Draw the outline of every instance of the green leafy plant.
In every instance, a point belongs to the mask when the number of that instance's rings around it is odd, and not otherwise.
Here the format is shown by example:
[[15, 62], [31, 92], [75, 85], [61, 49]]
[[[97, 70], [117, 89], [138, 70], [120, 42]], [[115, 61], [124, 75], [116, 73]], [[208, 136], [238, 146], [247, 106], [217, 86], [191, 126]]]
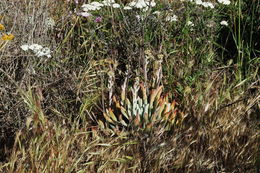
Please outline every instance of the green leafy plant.
[[[176, 108], [176, 101], [169, 102], [168, 94], [162, 96], [163, 86], [160, 86], [155, 89], [152, 89], [150, 93], [147, 92], [148, 88], [143, 84], [139, 84], [135, 83], [134, 87], [131, 88], [131, 97], [127, 97], [125, 85], [122, 87], [121, 100], [117, 100], [115, 96], [113, 98], [114, 107], [109, 107], [103, 114], [104, 117], [108, 126], [115, 130], [119, 130], [121, 129], [143, 131], [151, 132], [158, 126], [162, 127], [165, 131], [169, 130], [174, 125], [180, 125], [184, 117], [184, 114]], [[104, 123], [99, 119], [99, 124], [104, 127]], [[139, 92], [141, 89], [141, 96], [139, 96]]]

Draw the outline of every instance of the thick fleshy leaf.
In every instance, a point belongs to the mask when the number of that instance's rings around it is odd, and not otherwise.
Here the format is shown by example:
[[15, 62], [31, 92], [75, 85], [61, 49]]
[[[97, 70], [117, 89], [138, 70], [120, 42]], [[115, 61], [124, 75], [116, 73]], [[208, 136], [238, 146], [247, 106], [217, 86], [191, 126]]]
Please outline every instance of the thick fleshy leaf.
[[121, 112], [124, 116], [125, 118], [129, 119], [129, 115], [127, 113], [126, 109], [124, 107], [120, 107]]
[[122, 87], [121, 96], [121, 100], [123, 104], [126, 98], [126, 92], [124, 87]]
[[149, 117], [149, 104], [146, 104], [144, 108], [144, 114], [148, 114]]
[[110, 107], [109, 109], [109, 115], [114, 121], [118, 121], [114, 113], [113, 112], [113, 111]]
[[177, 112], [177, 110], [174, 110], [170, 116], [170, 118], [169, 119], [172, 124], [173, 124], [176, 118]]
[[159, 114], [157, 115], [161, 115], [165, 107], [165, 103], [163, 101], [161, 104], [160, 102], [159, 108], [157, 113]]
[[163, 114], [165, 114], [171, 111], [171, 104], [169, 103], [168, 102], [165, 106], [165, 108]]
[[154, 101], [158, 94], [159, 95], [160, 95], [162, 91], [162, 86], [158, 87], [158, 88], [151, 91], [150, 102], [150, 109], [153, 109], [154, 103]]
[[119, 100], [118, 102], [115, 96], [112, 97], [114, 98], [112, 98], [116, 106], [116, 108], [119, 108], [119, 110], [121, 106], [120, 105]]
[[122, 115], [121, 113], [119, 116], [119, 120], [122, 125], [126, 127], [127, 125], [127, 123], [123, 120]]
[[147, 102], [147, 96], [146, 89], [143, 84], [140, 84], [140, 85], [142, 92], [144, 104], [147, 104], [148, 100]]
[[159, 100], [160, 96], [161, 97], [163, 86], [161, 86], [156, 90], [158, 90], [156, 94], [156, 100]]
[[144, 123], [148, 123], [149, 119], [148, 113], [144, 113]]
[[174, 109], [176, 104], [176, 101], [174, 100], [171, 105], [171, 109]]
[[109, 116], [105, 113], [103, 113], [104, 118], [108, 121], [108, 122], [113, 123], [113, 120], [109, 118]]
[[132, 106], [132, 105], [129, 99], [127, 97], [126, 100], [126, 105], [131, 108]]
[[166, 112], [168, 113], [164, 114], [163, 118], [166, 122], [167, 121], [172, 113], [172, 111], [169, 111], [171, 112]]
[[140, 126], [141, 120], [139, 115], [137, 115], [134, 120], [134, 125], [136, 126]]
[[100, 120], [98, 120], [98, 124], [103, 130], [105, 127], [104, 123]]
[[157, 119], [157, 114], [155, 113], [153, 113], [151, 118], [151, 122], [155, 122]]

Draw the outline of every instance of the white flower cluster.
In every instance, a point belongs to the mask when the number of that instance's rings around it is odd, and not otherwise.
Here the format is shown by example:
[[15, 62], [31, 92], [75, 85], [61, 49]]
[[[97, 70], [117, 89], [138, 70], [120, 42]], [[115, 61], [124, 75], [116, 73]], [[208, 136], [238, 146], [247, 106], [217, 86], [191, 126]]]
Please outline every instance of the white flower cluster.
[[224, 20], [219, 23], [223, 26], [228, 26], [228, 22]]
[[23, 51], [27, 51], [30, 50], [38, 57], [46, 56], [46, 57], [50, 58], [51, 56], [51, 52], [49, 48], [45, 47], [45, 48], [42, 46], [38, 44], [33, 44], [29, 45], [25, 44], [26, 45], [22, 45], [21, 48]]
[[122, 7], [119, 5], [121, 4], [115, 3], [115, 0], [105, 0], [101, 2], [97, 2], [95, 1], [88, 4], [84, 4], [81, 6], [83, 11], [84, 12], [82, 12], [78, 14], [84, 17], [88, 17], [93, 15], [89, 12], [91, 11], [94, 11], [99, 10], [103, 7], [105, 6], [109, 6], [114, 8], [118, 8]]
[[[208, 7], [213, 9], [214, 7], [213, 3], [209, 2], [204, 2], [201, 0], [188, 0], [186, 1], [193, 2], [194, 2], [198, 5], [202, 5], [202, 6], [207, 8]], [[225, 5], [228, 5], [232, 2], [229, 0], [217, 0], [218, 2]]]
[[175, 15], [168, 15], [165, 20], [169, 22], [174, 22], [178, 21], [178, 17]]
[[[177, 22], [178, 20], [178, 16], [174, 14], [173, 15], [173, 10], [169, 10], [167, 14], [166, 13], [165, 21], [170, 22]], [[154, 11], [152, 14], [157, 16], [158, 18], [161, 14], [161, 12], [160, 11]]]
[[160, 15], [162, 13], [159, 11], [154, 11], [153, 14], [156, 15]]
[[209, 2], [204, 2], [201, 0], [195, 0], [195, 2], [197, 5], [201, 5], [206, 8], [208, 8], [208, 7], [212, 9], [214, 8], [214, 7], [213, 3]]
[[214, 8], [214, 5], [210, 2], [203, 2], [201, 5], [206, 8], [208, 8], [208, 7], [212, 9]]
[[148, 7], [152, 7], [156, 6], [156, 2], [155, 4], [154, 0], [136, 0], [131, 2], [127, 5], [129, 6], [125, 6], [124, 9], [130, 9], [134, 8], [143, 9], [145, 11], [146, 11], [150, 8]]
[[190, 21], [188, 21], [187, 24], [188, 26], [193, 27], [194, 27], [194, 23]]
[[51, 29], [55, 26], [55, 22], [53, 18], [48, 17], [47, 19], [46, 17], [45, 24], [46, 26]]
[[[81, 6], [83, 11], [84, 12], [79, 13], [79, 15], [86, 17], [88, 17], [92, 15], [90, 12], [93, 11], [100, 10], [102, 7], [107, 6], [115, 8], [119, 8], [121, 7], [120, 4], [116, 3], [115, 4], [115, 0], [104, 0], [101, 2], [97, 2], [95, 1], [88, 4], [84, 4]], [[134, 8], [143, 9], [141, 10], [146, 11], [150, 8], [148, 7], [152, 7], [156, 6], [156, 3], [153, 1], [155, 0], [135, 0], [131, 2], [130, 3], [122, 9], [126, 10], [130, 10]]]
[[230, 3], [230, 0], [218, 0], [219, 3], [226, 5], [230, 5], [231, 1]]
[[[190, 2], [195, 2], [195, 4], [200, 5], [201, 5], [206, 8], [210, 8], [213, 9], [214, 7], [213, 3], [209, 2], [204, 2], [201, 0], [186, 0]], [[185, 0], [181, 0], [183, 1]]]

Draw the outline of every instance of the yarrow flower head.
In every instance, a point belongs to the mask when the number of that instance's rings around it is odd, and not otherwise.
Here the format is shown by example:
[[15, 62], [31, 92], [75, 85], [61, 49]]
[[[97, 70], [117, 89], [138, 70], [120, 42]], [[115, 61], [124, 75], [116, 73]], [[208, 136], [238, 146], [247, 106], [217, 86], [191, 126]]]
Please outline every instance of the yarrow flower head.
[[194, 23], [190, 21], [189, 22], [188, 20], [187, 25], [193, 27], [194, 25]]
[[77, 14], [84, 17], [86, 17], [92, 16], [92, 14], [88, 12], [82, 12], [80, 13]]
[[19, 47], [24, 51], [26, 51], [30, 50], [38, 57], [46, 56], [46, 57], [50, 58], [51, 56], [51, 50], [49, 48], [45, 47], [45, 48], [42, 46], [38, 44], [32, 44], [30, 45], [26, 44]]
[[45, 21], [45, 24], [47, 27], [52, 29], [55, 25], [55, 22], [53, 18], [48, 17]]
[[103, 7], [105, 6], [109, 6], [115, 8], [119, 8], [121, 7], [120, 4], [114, 2], [116, 1], [113, 0], [104, 0], [101, 2], [97, 2], [95, 1], [88, 4], [83, 4], [81, 7], [83, 11], [83, 12], [77, 14], [83, 16], [83, 17], [87, 17], [91, 16], [91, 13], [89, 12], [99, 10]]
[[93, 1], [95, 2], [91, 2], [90, 5], [98, 7], [103, 7], [105, 5], [103, 3], [97, 2]]
[[202, 2], [202, 6], [206, 7], [204, 8], [208, 8], [208, 7], [212, 9], [214, 8], [214, 5], [210, 2]]
[[132, 7], [128, 6], [126, 6], [122, 9], [127, 10], [132, 10]]
[[218, 0], [219, 3], [226, 5], [230, 5], [231, 1], [230, 3], [230, 0]]
[[101, 2], [106, 6], [112, 6], [113, 3], [114, 5], [115, 1], [113, 0], [105, 0]]
[[120, 5], [117, 3], [115, 3], [111, 5], [113, 6], [111, 7], [116, 8], [120, 8]]
[[202, 5], [203, 2], [200, 0], [195, 0], [195, 3], [198, 5]]
[[144, 0], [136, 0], [138, 1], [133, 1], [128, 4], [130, 6], [135, 8], [139, 8], [139, 9], [152, 7], [156, 6], [156, 3], [154, 1]]
[[23, 45], [19, 47], [24, 51], [28, 51], [29, 49], [29, 45]]
[[83, 12], [84, 11], [86, 12], [91, 11], [99, 10], [102, 8], [100, 6], [96, 6], [91, 4], [86, 4], [82, 5]]
[[29, 45], [29, 49], [35, 52], [35, 53], [41, 50], [42, 48], [43, 50], [43, 46], [42, 46], [38, 44], [31, 44], [33, 45]]
[[144, 16], [142, 15], [136, 15], [136, 17], [138, 21], [142, 21], [144, 18]]
[[51, 57], [50, 53], [51, 53], [50, 49], [46, 47], [44, 48], [39, 51], [35, 53], [37, 57], [40, 57], [45, 56], [49, 58]]
[[178, 17], [175, 15], [171, 15], [173, 16], [168, 16], [166, 17], [166, 21], [173, 22], [174, 22], [178, 21]]
[[154, 11], [153, 14], [156, 15], [160, 15], [162, 13], [159, 11]]
[[223, 20], [224, 21], [222, 21], [219, 23], [223, 26], [228, 26], [228, 22]]

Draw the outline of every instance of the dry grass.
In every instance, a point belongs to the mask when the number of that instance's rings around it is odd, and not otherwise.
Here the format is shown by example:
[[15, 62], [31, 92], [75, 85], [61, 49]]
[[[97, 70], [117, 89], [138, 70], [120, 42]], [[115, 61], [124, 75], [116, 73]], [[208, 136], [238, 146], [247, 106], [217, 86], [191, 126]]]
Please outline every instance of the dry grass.
[[[70, 9], [81, 7], [72, 2], [43, 0], [0, 1], [0, 23], [4, 25], [6, 29], [15, 35], [15, 39], [8, 42], [0, 52], [0, 153], [0, 172], [69, 172], [193, 172], [259, 172], [259, 130], [260, 100], [259, 79], [257, 63], [257, 58], [252, 60], [250, 75], [242, 81], [236, 80], [237, 70], [237, 64], [222, 62], [212, 42], [216, 37], [217, 28], [210, 30], [198, 27], [191, 31], [186, 28], [185, 24], [167, 25], [163, 18], [157, 19], [151, 17], [151, 21], [141, 25], [135, 21], [132, 14], [125, 20], [120, 20], [120, 11], [103, 13], [110, 16], [109, 20], [104, 18], [107, 25], [97, 24], [97, 26], [87, 20], [70, 13]], [[169, 131], [162, 131], [155, 126], [154, 133], [144, 133], [140, 131], [131, 131], [123, 130], [116, 134], [108, 128], [103, 128], [97, 125], [97, 120], [102, 118], [102, 112], [110, 106], [112, 95], [121, 95], [121, 85], [127, 79], [127, 88], [133, 85], [136, 75], [147, 85], [151, 87], [162, 84], [170, 99], [177, 100], [178, 108], [185, 113], [185, 117], [181, 125], [171, 127]], [[53, 50], [51, 58], [40, 58], [22, 51], [19, 47], [25, 43], [38, 43], [49, 47]], [[194, 17], [197, 12], [202, 14], [200, 7], [189, 14], [178, 1], [174, 6], [183, 21], [187, 16], [199, 21], [208, 20], [208, 16], [204, 18]], [[50, 28], [46, 25], [46, 21], [50, 17], [56, 21], [55, 28]], [[158, 59], [162, 56], [162, 64], [158, 66]], [[147, 56], [145, 50], [149, 50], [150, 60]], [[134, 22], [130, 26], [128, 22]], [[146, 41], [150, 37], [152, 41]]]

